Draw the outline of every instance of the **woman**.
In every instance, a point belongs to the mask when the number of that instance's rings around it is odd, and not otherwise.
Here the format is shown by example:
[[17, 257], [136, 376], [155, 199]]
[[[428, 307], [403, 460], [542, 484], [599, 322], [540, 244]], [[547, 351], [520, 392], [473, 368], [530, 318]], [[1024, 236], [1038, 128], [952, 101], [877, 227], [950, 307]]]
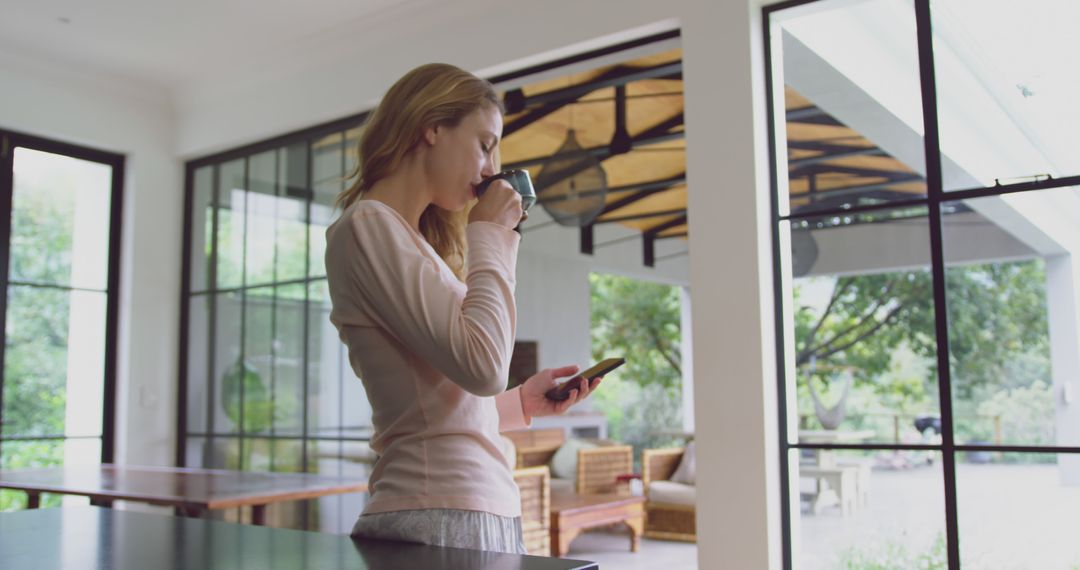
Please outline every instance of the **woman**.
[[585, 383], [564, 402], [549, 401], [543, 393], [578, 371], [576, 365], [542, 371], [511, 391], [506, 390], [516, 317], [513, 294], [519, 234], [512, 230], [523, 217], [520, 196], [503, 180], [493, 183], [462, 220], [479, 182], [497, 171], [496, 149], [502, 129], [502, 106], [491, 84], [451, 65], [429, 64], [410, 71], [391, 87], [361, 134], [358, 182], [338, 198], [344, 214], [327, 230], [326, 266], [332, 305], [331, 319], [349, 350], [351, 366], [363, 382], [373, 413], [372, 449], [380, 456], [370, 476], [370, 500], [353, 529], [353, 535], [523, 554], [519, 495], [502, 450], [501, 431], [526, 427], [533, 417], [559, 414], [586, 397], [600, 379]]

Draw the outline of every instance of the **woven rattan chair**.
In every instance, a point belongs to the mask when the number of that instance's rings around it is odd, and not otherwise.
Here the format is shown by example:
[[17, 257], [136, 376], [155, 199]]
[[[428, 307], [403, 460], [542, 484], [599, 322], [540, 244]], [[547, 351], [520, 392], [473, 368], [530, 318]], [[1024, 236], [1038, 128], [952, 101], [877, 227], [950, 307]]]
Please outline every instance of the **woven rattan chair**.
[[[598, 447], [578, 450], [577, 474], [574, 483], [574, 490], [579, 494], [628, 493], [626, 486], [618, 484], [617, 477], [633, 471], [633, 447], [606, 440], [595, 440], [589, 440]], [[516, 464], [518, 468], [546, 465], [550, 462], [555, 453], [566, 441], [564, 429], [560, 428], [525, 430], [502, 433], [514, 442], [516, 453]]]
[[647, 499], [645, 505], [645, 536], [651, 538], [696, 542], [696, 506], [670, 503], [656, 502], [648, 499], [650, 482], [670, 480], [682, 459], [684, 448], [673, 448], [671, 449], [652, 449], [644, 450], [642, 458], [642, 482]]
[[547, 466], [538, 466], [515, 469], [512, 476], [520, 489], [522, 513], [521, 518], [524, 542], [529, 555], [550, 556], [550, 475]]

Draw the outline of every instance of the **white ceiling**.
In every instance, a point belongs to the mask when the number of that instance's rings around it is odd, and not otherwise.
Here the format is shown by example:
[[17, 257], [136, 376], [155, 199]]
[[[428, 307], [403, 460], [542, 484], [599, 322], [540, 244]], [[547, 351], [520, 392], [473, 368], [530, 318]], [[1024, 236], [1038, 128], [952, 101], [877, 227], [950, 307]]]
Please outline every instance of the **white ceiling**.
[[61, 0], [36, 2], [13, 0], [0, 0], [0, 52], [53, 62], [92, 73], [124, 79], [170, 91], [200, 79], [221, 76], [260, 62], [274, 61], [274, 54], [286, 57], [329, 36], [340, 38], [353, 30], [359, 33], [394, 17], [395, 9], [428, 2], [432, 0], [187, 0]]

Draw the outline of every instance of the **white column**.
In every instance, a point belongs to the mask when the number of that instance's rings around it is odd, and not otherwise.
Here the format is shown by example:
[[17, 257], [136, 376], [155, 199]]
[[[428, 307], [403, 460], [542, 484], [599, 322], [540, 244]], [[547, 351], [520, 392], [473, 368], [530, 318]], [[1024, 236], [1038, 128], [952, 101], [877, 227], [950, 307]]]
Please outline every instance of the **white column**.
[[690, 287], [694, 293], [692, 330], [698, 479], [709, 483], [697, 487], [698, 566], [703, 569], [734, 568], [774, 569], [781, 566], [779, 451], [777, 409], [768, 162], [765, 110], [762, 16], [759, 2], [703, 2], [685, 3], [682, 26], [690, 232]]
[[[1058, 444], [1075, 446], [1080, 440], [1080, 286], [1080, 265], [1073, 254], [1046, 257], [1047, 314], [1049, 327], [1051, 362], [1056, 428], [1056, 439]], [[1070, 454], [1059, 455], [1060, 478], [1064, 485], [1080, 485], [1080, 457]]]

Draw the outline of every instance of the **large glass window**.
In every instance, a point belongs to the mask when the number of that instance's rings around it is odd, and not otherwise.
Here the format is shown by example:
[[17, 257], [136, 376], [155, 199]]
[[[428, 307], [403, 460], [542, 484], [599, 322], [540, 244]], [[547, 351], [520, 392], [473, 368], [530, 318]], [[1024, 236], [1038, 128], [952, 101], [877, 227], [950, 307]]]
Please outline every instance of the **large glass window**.
[[766, 9], [774, 196], [777, 305], [785, 511], [785, 568], [1070, 568], [1080, 566], [1080, 551], [1061, 533], [1076, 527], [1075, 507], [1080, 494], [1080, 249], [1080, 165], [1067, 125], [1075, 124], [1080, 83], [1073, 79], [1080, 57], [1067, 27], [1078, 18], [1076, 5], [1048, 0], [1018, 5], [950, 0], [823, 1], [783, 3]]
[[[0, 309], [0, 334], [2, 338], [0, 392], [0, 470], [109, 462], [113, 459], [113, 422], [119, 234], [120, 182], [123, 176], [123, 157], [13, 133], [0, 132], [0, 201], [2, 265], [4, 296]], [[25, 507], [25, 493], [0, 490], [0, 511]], [[44, 496], [43, 505], [60, 504], [60, 496]]]
[[[372, 459], [365, 450], [370, 433], [370, 410], [360, 384], [355, 380], [344, 349], [328, 319], [330, 306], [323, 262], [326, 229], [334, 217], [334, 201], [350, 180], [359, 133], [359, 116], [289, 138], [188, 164], [189, 234], [184, 323], [187, 328], [181, 430], [184, 441], [177, 461], [181, 465], [245, 470], [328, 473], [366, 479]], [[268, 509], [270, 524], [346, 532], [362, 507], [362, 496], [343, 496]]]

